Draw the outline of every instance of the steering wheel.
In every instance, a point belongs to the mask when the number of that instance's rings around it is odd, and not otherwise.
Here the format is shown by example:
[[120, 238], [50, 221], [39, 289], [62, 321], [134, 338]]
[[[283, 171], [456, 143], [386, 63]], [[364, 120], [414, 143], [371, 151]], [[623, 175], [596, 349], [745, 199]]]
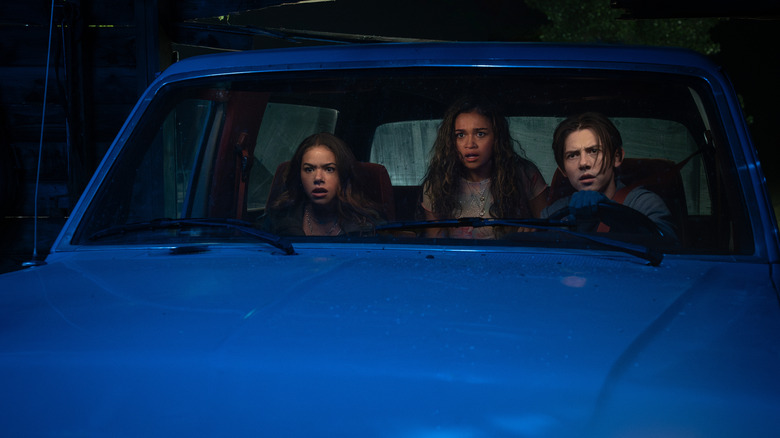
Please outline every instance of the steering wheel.
[[593, 232], [600, 222], [609, 226], [611, 231], [617, 232], [650, 235], [663, 238], [664, 234], [653, 221], [643, 214], [629, 207], [613, 202], [600, 202], [593, 208], [573, 209], [567, 206], [553, 213], [549, 218], [553, 220], [569, 220], [573, 222], [578, 232]]

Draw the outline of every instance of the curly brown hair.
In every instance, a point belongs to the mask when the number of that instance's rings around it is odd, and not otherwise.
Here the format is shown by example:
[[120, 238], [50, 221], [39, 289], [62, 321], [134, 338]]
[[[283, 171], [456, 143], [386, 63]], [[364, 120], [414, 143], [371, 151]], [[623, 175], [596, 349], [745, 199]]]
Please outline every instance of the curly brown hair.
[[475, 112], [489, 119], [494, 135], [494, 142], [492, 152], [491, 180], [490, 191], [494, 201], [490, 209], [491, 216], [497, 218], [523, 218], [532, 216], [531, 208], [524, 187], [530, 184], [528, 169], [535, 167], [531, 162], [516, 152], [514, 147], [517, 142], [511, 137], [508, 123], [496, 103], [480, 95], [467, 95], [454, 102], [445, 113], [432, 149], [432, 157], [423, 182], [424, 191], [431, 201], [432, 212], [439, 218], [455, 218], [461, 211], [458, 196], [462, 179], [466, 176], [466, 169], [463, 165], [456, 145], [455, 134], [455, 121], [459, 114]]
[[291, 159], [284, 175], [284, 190], [270, 208], [272, 210], [280, 210], [292, 207], [302, 202], [308, 202], [308, 197], [304, 191], [300, 173], [304, 154], [311, 148], [317, 146], [324, 146], [334, 154], [339, 177], [339, 189], [335, 199], [336, 204], [335, 211], [341, 223], [349, 222], [364, 225], [370, 222], [377, 223], [380, 219], [377, 206], [356, 188], [361, 186], [357, 179], [355, 168], [357, 160], [346, 143], [334, 135], [326, 132], [322, 132], [308, 137], [299, 145]]

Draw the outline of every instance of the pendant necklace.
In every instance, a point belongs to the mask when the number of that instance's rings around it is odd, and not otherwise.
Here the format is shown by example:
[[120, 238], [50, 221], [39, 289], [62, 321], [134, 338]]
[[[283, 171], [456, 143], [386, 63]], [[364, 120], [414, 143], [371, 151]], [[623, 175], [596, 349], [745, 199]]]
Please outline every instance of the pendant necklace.
[[486, 193], [489, 186], [489, 179], [478, 182], [481, 189], [477, 189], [473, 187], [471, 182], [468, 182], [468, 186], [470, 191], [471, 199], [472, 204], [477, 210], [480, 217], [484, 217], [487, 198]]

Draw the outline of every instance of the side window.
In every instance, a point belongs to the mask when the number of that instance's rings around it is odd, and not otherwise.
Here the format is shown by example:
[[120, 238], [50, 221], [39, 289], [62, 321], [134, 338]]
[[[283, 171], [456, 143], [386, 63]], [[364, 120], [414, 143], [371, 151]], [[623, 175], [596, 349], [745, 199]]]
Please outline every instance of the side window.
[[214, 147], [215, 140], [212, 131], [221, 127], [221, 105], [208, 100], [196, 99], [183, 99], [174, 106], [152, 116], [154, 130], [138, 129], [138, 134], [130, 139], [119, 161], [122, 165], [111, 170], [90, 212], [85, 218], [79, 233], [88, 236], [101, 229], [128, 223], [144, 222], [159, 218], [179, 218], [198, 214], [198, 194], [207, 190], [211, 169], [206, 165], [200, 165], [204, 158]]
[[[699, 149], [687, 127], [674, 121], [654, 119], [614, 118], [614, 122], [622, 136], [626, 156], [634, 158], [663, 158], [679, 163]], [[708, 187], [706, 183], [706, 177], [701, 160], [693, 158], [680, 171], [684, 188], [688, 215], [711, 215], [711, 207]]]
[[371, 148], [370, 161], [384, 165], [387, 169], [393, 185], [398, 186], [413, 186], [420, 185], [425, 174], [430, 157], [430, 153], [436, 137], [440, 120], [417, 120], [392, 123], [381, 125], [376, 129]]
[[334, 109], [300, 105], [277, 103], [268, 103], [259, 130], [257, 141], [254, 152], [254, 160], [248, 183], [248, 196], [247, 207], [249, 211], [257, 211], [264, 208], [275, 171], [279, 164], [289, 160], [297, 147], [307, 136], [320, 132], [334, 132], [339, 112]]
[[[216, 142], [211, 133], [221, 125], [221, 115], [222, 106], [207, 100], [193, 99], [185, 99], [178, 103], [166, 116], [155, 136], [148, 144], [148, 149], [137, 167], [132, 178], [121, 178], [117, 186], [127, 185], [127, 181], [132, 181], [132, 194], [129, 198], [131, 202], [127, 209], [127, 222], [143, 221], [159, 217], [177, 218], [192, 214], [197, 214], [198, 193], [207, 189], [212, 170], [204, 165], [198, 166], [207, 150], [213, 149]], [[162, 187], [152, 182], [163, 181]]]
[[557, 167], [551, 147], [552, 139], [555, 128], [564, 118], [544, 117], [509, 117], [510, 133], [512, 137], [516, 142], [515, 146], [517, 150], [518, 143], [525, 157], [532, 161], [539, 169], [548, 184], [549, 184]]
[[[205, 100], [191, 99], [181, 101], [172, 112], [168, 114], [157, 137], [151, 144], [158, 144], [164, 149], [163, 153], [158, 155], [163, 157], [162, 169], [163, 173], [163, 204], [164, 212], [161, 217], [179, 218], [183, 216], [188, 199], [192, 199], [192, 192], [197, 190], [199, 179], [194, 177], [198, 170], [196, 166], [198, 155], [208, 143], [208, 133], [213, 128], [213, 124], [207, 121], [215, 119], [214, 112], [219, 110], [212, 102]], [[154, 181], [156, 179], [143, 177], [138, 180], [142, 182]], [[140, 166], [139, 173], [144, 171], [145, 166]]]

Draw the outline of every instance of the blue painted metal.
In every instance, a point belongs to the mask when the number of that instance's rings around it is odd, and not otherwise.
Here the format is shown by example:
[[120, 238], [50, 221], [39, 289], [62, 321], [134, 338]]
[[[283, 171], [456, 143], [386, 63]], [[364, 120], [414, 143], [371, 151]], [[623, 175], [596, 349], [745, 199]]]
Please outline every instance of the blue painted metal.
[[0, 340], [0, 373], [3, 384], [2, 429], [32, 434], [153, 435], [388, 436], [623, 436], [630, 431], [670, 437], [693, 429], [705, 436], [761, 435], [780, 426], [780, 380], [775, 378], [779, 355], [780, 313], [763, 264], [674, 260], [656, 269], [632, 259], [522, 252], [413, 251], [309, 248], [290, 258], [264, 249], [243, 248], [172, 257], [165, 250], [73, 253], [57, 256], [48, 266], [6, 275], [0, 309], [5, 334]]

